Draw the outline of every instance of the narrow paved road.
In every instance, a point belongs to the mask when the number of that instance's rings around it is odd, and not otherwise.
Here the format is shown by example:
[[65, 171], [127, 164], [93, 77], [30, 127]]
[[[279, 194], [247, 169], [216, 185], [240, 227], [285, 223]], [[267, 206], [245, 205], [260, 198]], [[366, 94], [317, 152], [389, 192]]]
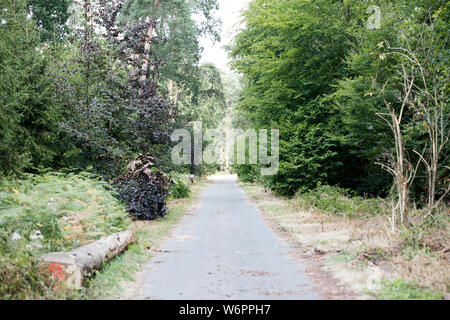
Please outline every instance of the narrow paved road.
[[275, 234], [264, 222], [258, 209], [247, 202], [245, 194], [236, 184], [236, 176], [216, 176], [212, 184], [205, 190], [200, 198], [201, 202], [193, 214], [184, 218], [170, 239], [162, 246], [161, 250], [144, 269], [145, 276], [137, 299], [195, 299], [217, 299], [221, 300], [238, 299], [253, 299], [257, 300], [272, 299], [320, 299], [304, 271], [304, 267], [290, 257], [288, 244]]

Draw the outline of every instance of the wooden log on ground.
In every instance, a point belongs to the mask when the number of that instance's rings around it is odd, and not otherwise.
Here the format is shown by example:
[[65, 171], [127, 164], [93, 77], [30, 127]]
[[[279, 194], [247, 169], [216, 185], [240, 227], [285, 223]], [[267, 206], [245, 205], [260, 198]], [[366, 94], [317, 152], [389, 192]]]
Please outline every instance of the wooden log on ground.
[[83, 279], [94, 271], [100, 269], [104, 263], [109, 261], [124, 251], [130, 244], [134, 242], [134, 237], [132, 232], [129, 230], [106, 237], [94, 242], [68, 252], [50, 253], [46, 254], [41, 257], [41, 268], [48, 270], [57, 279], [66, 283], [68, 288], [75, 289], [81, 288], [83, 284]]

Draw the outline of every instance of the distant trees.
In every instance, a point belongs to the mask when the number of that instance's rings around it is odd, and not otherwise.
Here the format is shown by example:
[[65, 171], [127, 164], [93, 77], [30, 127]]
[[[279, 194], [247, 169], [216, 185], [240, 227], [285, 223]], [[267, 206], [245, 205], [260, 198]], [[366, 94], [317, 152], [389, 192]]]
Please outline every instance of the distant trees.
[[70, 15], [69, 7], [73, 0], [27, 0], [28, 8], [32, 14], [34, 19], [35, 20], [40, 31], [41, 38], [44, 40], [59, 40], [66, 36], [68, 29], [67, 31], [66, 23]]
[[[178, 105], [180, 113], [180, 117], [183, 118], [186, 123], [192, 125], [192, 121], [202, 121], [206, 127], [213, 128], [218, 126], [220, 122], [224, 117], [226, 108], [225, 91], [221, 73], [213, 64], [205, 64], [200, 66], [197, 72], [193, 74], [194, 80], [198, 85], [194, 87], [188, 87], [181, 88], [183, 95]], [[194, 108], [191, 106], [197, 106]]]
[[[228, 107], [226, 99], [227, 91], [222, 79], [222, 74], [213, 64], [205, 64], [200, 66], [192, 76], [191, 82], [183, 86], [179, 86], [179, 100], [177, 104], [178, 116], [176, 120], [176, 124], [177, 128], [183, 128], [192, 131], [193, 133], [195, 122], [202, 122], [203, 126], [202, 130], [217, 128], [221, 125]], [[201, 166], [194, 166], [193, 164], [184, 168], [195, 174], [204, 173], [211, 169], [217, 169], [216, 165], [208, 166], [204, 164]]]

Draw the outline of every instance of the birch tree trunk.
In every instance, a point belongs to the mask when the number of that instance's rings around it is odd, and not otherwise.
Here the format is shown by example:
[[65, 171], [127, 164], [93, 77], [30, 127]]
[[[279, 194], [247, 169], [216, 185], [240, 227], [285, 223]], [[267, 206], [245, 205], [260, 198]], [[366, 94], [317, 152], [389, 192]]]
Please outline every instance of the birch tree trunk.
[[[404, 90], [404, 97], [399, 99], [402, 103], [398, 114], [392, 104], [388, 103], [384, 94], [387, 82], [382, 89], [384, 102], [389, 113], [377, 113], [377, 115], [387, 122], [393, 133], [395, 144], [395, 152], [389, 156], [389, 160], [388, 163], [377, 163], [394, 177], [394, 182], [397, 190], [398, 198], [397, 206], [393, 207], [392, 227], [395, 231], [395, 217], [397, 208], [401, 226], [405, 224], [408, 212], [409, 190], [409, 184], [415, 177], [415, 172], [412, 167], [406, 156], [402, 130], [401, 126], [404, 114], [409, 101], [414, 83], [414, 76], [410, 79], [405, 79], [403, 90]], [[407, 74], [406, 68], [402, 65], [404, 75]]]

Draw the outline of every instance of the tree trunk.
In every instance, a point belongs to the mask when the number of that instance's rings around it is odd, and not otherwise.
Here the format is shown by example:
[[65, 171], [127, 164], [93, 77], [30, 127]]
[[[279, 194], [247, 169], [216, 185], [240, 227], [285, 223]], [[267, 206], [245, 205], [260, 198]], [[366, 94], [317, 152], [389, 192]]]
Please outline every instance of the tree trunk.
[[[148, 38], [145, 44], [145, 50], [147, 53], [145, 58], [144, 56], [144, 59], [142, 69], [141, 81], [145, 81], [147, 79], [147, 75], [149, 62], [150, 56], [149, 52], [151, 45], [151, 39], [153, 38], [154, 28], [153, 26], [150, 26], [148, 32]], [[160, 4], [160, 0], [155, 0], [154, 7], [154, 11], [155, 13], [158, 9]]]
[[179, 90], [177, 86], [176, 89], [174, 101], [174, 105], [177, 106], [178, 102], [179, 92]]
[[172, 104], [174, 101], [174, 96], [173, 94], [174, 84], [173, 80], [170, 80], [169, 83], [169, 100]]
[[41, 268], [50, 271], [54, 277], [65, 282], [69, 288], [78, 289], [82, 287], [84, 277], [89, 276], [93, 271], [101, 268], [103, 264], [111, 260], [124, 251], [130, 244], [134, 242], [134, 237], [132, 232], [130, 230], [112, 235], [68, 252], [52, 253], [46, 254], [41, 257]]

